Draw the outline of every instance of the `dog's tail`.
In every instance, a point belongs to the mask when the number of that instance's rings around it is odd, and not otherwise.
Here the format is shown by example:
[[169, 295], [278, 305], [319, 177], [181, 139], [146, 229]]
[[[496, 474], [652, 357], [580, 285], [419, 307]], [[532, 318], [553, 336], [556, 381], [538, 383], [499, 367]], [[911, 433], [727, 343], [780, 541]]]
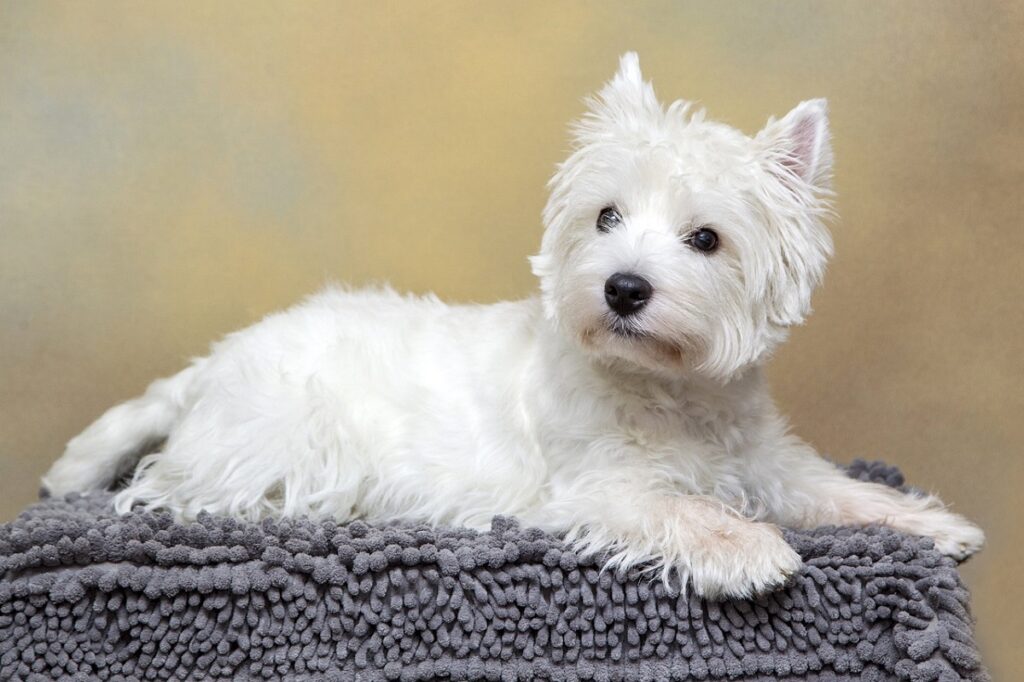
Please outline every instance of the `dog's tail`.
[[69, 441], [63, 454], [42, 478], [43, 493], [61, 497], [68, 492], [106, 489], [130, 471], [140, 456], [156, 446], [168, 436], [187, 405], [194, 381], [199, 370], [199, 363], [195, 363], [172, 377], [154, 381], [142, 396], [111, 408], [81, 433]]

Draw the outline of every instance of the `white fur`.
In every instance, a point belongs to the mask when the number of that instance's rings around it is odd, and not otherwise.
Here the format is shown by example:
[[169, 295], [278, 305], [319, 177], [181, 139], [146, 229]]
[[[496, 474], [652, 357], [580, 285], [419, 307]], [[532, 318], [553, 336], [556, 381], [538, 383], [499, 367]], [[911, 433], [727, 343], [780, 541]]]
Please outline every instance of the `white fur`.
[[[115, 504], [123, 513], [139, 502], [190, 519], [202, 510], [248, 519], [302, 515], [383, 521], [400, 519], [486, 527], [494, 514], [512, 514], [548, 530], [565, 532], [581, 551], [607, 553], [612, 567], [641, 565], [679, 576], [704, 595], [743, 596], [781, 584], [801, 563], [774, 525], [882, 524], [933, 537], [942, 551], [961, 558], [982, 546], [982, 532], [931, 497], [911, 497], [882, 486], [853, 481], [790, 434], [769, 397], [759, 369], [792, 326], [803, 321], [832, 246], [825, 226], [831, 158], [824, 100], [805, 102], [752, 138], [706, 119], [681, 101], [663, 108], [629, 53], [574, 130], [575, 150], [552, 179], [542, 249], [531, 261], [541, 284], [541, 297], [487, 306], [454, 306], [384, 290], [324, 292], [224, 339], [179, 375], [154, 383], [144, 396], [112, 409], [73, 441], [43, 480], [53, 494], [108, 487], [141, 444], [166, 437], [162, 451], [146, 456]], [[645, 310], [616, 324], [602, 294], [605, 280], [616, 271], [641, 274], [655, 291]], [[722, 240], [717, 253], [697, 252], [683, 238], [700, 226], [713, 226]], [[608, 205], [618, 206], [624, 222], [605, 234], [594, 228], [597, 214]]]

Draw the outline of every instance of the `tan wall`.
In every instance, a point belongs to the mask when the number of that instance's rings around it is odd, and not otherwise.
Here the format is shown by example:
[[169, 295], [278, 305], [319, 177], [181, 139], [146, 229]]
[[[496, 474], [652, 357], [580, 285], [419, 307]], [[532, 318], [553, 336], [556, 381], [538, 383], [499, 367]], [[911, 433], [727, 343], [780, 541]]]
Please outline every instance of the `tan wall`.
[[1021, 509], [1024, 427], [1021, 267], [1024, 262], [1024, 13], [1021, 5], [976, 2], [766, 3], [446, 3], [442, 2], [268, 3], [2, 3], [0, 14], [0, 519], [9, 519], [34, 497], [39, 476], [68, 439], [106, 407], [139, 392], [152, 378], [173, 372], [214, 338], [295, 300], [330, 278], [359, 283], [386, 278], [403, 290], [434, 290], [447, 299], [487, 301], [527, 294], [535, 287], [525, 259], [536, 247], [546, 178], [566, 148], [564, 125], [581, 111], [580, 98], [610, 75], [620, 52], [636, 48], [662, 96], [699, 99], [716, 116], [750, 131], [805, 98], [827, 96], [833, 112], [840, 214], [835, 260], [812, 319], [777, 356], [772, 372], [778, 397], [802, 435], [839, 459], [884, 457], [901, 465], [915, 483], [933, 489], [988, 530], [990, 546], [963, 569], [975, 595], [981, 643], [998, 680], [1024, 668]]

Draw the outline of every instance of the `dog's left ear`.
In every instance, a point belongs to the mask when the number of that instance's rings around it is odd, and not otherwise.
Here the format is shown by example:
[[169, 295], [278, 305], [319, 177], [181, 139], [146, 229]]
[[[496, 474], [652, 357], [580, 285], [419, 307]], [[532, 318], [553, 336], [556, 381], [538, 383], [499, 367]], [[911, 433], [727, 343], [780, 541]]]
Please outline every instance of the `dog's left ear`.
[[755, 138], [764, 168], [777, 182], [766, 184], [764, 200], [778, 221], [774, 228], [777, 239], [776, 270], [770, 277], [768, 287], [768, 301], [770, 317], [774, 323], [783, 326], [798, 324], [809, 314], [811, 294], [823, 276], [826, 263], [832, 251], [832, 240], [823, 222], [830, 212], [832, 157], [827, 116], [827, 104], [824, 98], [802, 102], [781, 120], [771, 120]]
[[831, 180], [832, 158], [827, 111], [827, 101], [823, 99], [803, 101], [780, 120], [771, 119], [756, 139], [761, 146], [765, 162], [772, 171], [799, 190], [809, 190], [816, 193], [829, 191]]

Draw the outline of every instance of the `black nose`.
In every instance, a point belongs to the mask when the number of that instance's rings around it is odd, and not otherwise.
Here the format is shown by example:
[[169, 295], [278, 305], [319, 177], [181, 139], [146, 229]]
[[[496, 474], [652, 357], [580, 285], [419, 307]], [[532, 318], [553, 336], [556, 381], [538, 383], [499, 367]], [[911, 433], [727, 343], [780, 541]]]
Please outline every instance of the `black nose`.
[[605, 299], [609, 307], [621, 316], [626, 316], [636, 313], [645, 306], [654, 291], [651, 285], [646, 279], [636, 275], [621, 273], [617, 273], [609, 277], [604, 288]]

